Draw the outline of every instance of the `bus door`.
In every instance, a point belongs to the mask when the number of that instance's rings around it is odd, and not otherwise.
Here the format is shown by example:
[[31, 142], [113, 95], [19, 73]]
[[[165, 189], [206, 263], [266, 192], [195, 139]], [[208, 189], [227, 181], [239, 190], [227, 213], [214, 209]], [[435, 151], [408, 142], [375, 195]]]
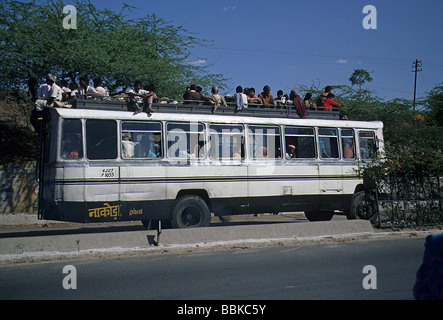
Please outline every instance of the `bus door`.
[[249, 208], [251, 212], [258, 213], [278, 213], [285, 202], [291, 201], [291, 199], [283, 199], [285, 195], [291, 195], [289, 189], [292, 189], [289, 174], [284, 166], [280, 165], [283, 158], [281, 140], [281, 130], [279, 126], [267, 125], [249, 125], [247, 138], [249, 160], [248, 165], [248, 192], [250, 201]]
[[207, 147], [209, 166], [203, 166], [199, 167], [199, 174], [209, 178], [205, 180], [205, 187], [213, 204], [215, 214], [220, 216], [232, 214], [249, 213], [248, 168], [245, 164], [245, 130], [242, 124], [219, 124], [213, 123], [208, 126], [209, 144]]
[[123, 164], [120, 167], [120, 202], [126, 206], [125, 216], [125, 220], [139, 220], [162, 219], [166, 218], [168, 213], [164, 206], [166, 199], [166, 167], [161, 163], [164, 156], [162, 134], [162, 123], [154, 121], [121, 121], [121, 155]]
[[117, 221], [121, 219], [121, 215], [125, 208], [122, 208], [120, 201], [120, 172], [118, 164], [117, 166], [118, 150], [117, 125], [117, 120], [95, 119], [87, 119], [85, 124], [86, 138], [86, 158], [89, 164], [84, 169], [84, 175], [83, 179], [84, 185], [84, 199], [86, 207], [85, 218], [87, 222]]
[[284, 205], [289, 202], [284, 211], [308, 211], [319, 210], [319, 166], [316, 160], [317, 155], [315, 137], [315, 128], [304, 126], [284, 126], [285, 165], [281, 168], [290, 179], [283, 184]]
[[342, 204], [343, 183], [342, 174], [342, 165], [340, 162], [339, 143], [338, 128], [326, 128], [320, 127], [318, 130], [318, 134], [319, 160], [318, 165], [320, 201], [321, 201], [320, 210], [327, 210], [342, 209]]

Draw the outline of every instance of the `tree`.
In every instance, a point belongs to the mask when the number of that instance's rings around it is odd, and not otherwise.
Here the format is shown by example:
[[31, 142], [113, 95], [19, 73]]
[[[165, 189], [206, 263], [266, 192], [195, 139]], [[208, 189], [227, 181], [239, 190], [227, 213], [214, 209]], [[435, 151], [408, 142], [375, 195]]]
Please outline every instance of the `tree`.
[[424, 106], [429, 110], [430, 121], [441, 127], [443, 124], [443, 83], [440, 83], [433, 88], [428, 94], [424, 102]]
[[363, 69], [355, 69], [353, 73], [349, 79], [352, 85], [358, 85], [359, 87], [359, 100], [361, 99], [362, 87], [363, 84], [367, 82], [372, 82], [373, 80], [369, 72]]
[[201, 46], [209, 47], [209, 41], [197, 37], [180, 26], [176, 26], [152, 14], [142, 18], [131, 19], [123, 13], [129, 9], [125, 4], [120, 12], [98, 9], [89, 1], [76, 0], [73, 4], [77, 11], [77, 29], [64, 29], [63, 24], [65, 4], [63, 0], [51, 0], [24, 2], [13, 0], [2, 0], [0, 4], [0, 56], [4, 57], [0, 69], [0, 88], [34, 86], [38, 82], [42, 81], [48, 72], [56, 74], [58, 78], [76, 80], [80, 76], [101, 77], [111, 93], [116, 93], [138, 80], [156, 85], [158, 95], [176, 98], [182, 95], [185, 87], [193, 80], [206, 89], [216, 85], [221, 88], [225, 87], [225, 80], [221, 74], [210, 74], [207, 67], [191, 65], [187, 62], [193, 48]]

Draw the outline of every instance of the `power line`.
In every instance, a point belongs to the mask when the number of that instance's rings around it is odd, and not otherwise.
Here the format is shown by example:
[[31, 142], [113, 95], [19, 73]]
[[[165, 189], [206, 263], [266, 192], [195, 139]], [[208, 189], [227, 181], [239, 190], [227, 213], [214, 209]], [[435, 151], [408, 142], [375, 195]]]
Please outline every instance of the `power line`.
[[414, 71], [413, 69], [412, 72], [415, 72], [414, 89], [413, 107], [413, 111], [415, 111], [415, 107], [416, 93], [416, 87], [417, 77], [417, 73], [422, 71], [421, 66], [422, 68], [422, 61], [417, 59], [413, 62], [412, 68], [413, 67]]

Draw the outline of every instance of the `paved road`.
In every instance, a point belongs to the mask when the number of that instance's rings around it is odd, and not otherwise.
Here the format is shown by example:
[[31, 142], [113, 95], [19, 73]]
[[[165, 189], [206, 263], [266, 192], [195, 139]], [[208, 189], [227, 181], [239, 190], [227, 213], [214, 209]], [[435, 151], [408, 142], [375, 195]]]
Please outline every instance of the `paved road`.
[[[69, 262], [0, 267], [0, 299], [159, 299], [163, 300], [176, 299], [194, 300], [211, 299], [221, 300], [242, 299], [250, 300], [295, 299], [413, 299], [412, 292], [416, 272], [420, 265], [424, 250], [424, 237], [392, 240], [377, 240], [341, 243], [313, 244], [291, 247], [283, 247], [244, 249], [210, 252], [195, 252], [178, 255], [152, 255], [140, 257], [71, 262], [76, 272], [76, 281], [66, 281], [75, 276], [71, 269], [63, 274], [63, 269]], [[363, 289], [364, 278], [375, 273], [363, 274], [363, 268], [367, 265], [372, 265], [376, 268], [376, 289]], [[76, 284], [77, 289], [64, 289], [63, 280], [67, 285]]]

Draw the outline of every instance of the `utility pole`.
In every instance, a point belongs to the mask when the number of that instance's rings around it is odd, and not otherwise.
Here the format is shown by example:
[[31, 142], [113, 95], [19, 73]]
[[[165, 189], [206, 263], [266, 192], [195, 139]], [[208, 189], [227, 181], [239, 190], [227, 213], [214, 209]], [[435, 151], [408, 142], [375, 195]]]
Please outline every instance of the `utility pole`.
[[413, 111], [415, 112], [415, 106], [416, 94], [416, 90], [417, 72], [423, 71], [421, 70], [423, 69], [418, 69], [422, 67], [422, 61], [417, 59], [413, 62], [412, 68], [413, 67], [414, 71], [413, 69], [412, 72], [415, 72], [414, 89], [413, 107]]

